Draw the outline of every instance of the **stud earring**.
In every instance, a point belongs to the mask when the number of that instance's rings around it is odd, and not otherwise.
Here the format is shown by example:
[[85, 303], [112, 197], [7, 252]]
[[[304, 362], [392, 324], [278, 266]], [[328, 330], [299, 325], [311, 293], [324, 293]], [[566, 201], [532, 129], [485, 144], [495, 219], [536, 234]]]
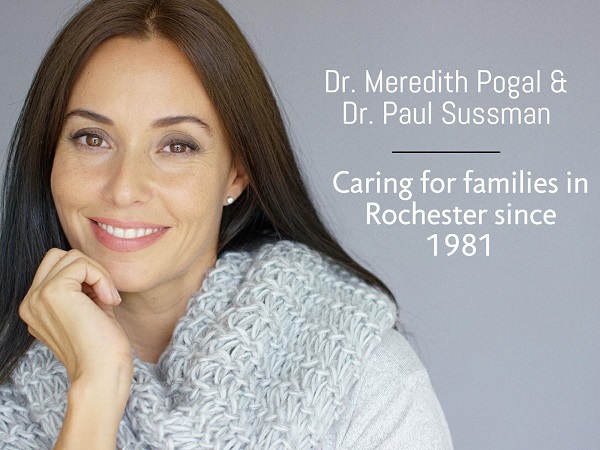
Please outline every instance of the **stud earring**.
[[226, 203], [229, 205], [230, 205], [235, 201], [233, 197], [232, 196], [228, 196], [226, 199]]

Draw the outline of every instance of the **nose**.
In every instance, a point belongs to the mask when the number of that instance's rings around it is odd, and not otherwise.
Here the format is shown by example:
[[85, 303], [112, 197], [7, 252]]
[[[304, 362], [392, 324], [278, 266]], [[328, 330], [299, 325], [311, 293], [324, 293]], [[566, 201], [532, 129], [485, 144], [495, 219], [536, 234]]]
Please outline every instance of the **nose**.
[[151, 178], [150, 169], [144, 160], [144, 156], [142, 152], [137, 152], [132, 149], [123, 149], [111, 158], [104, 188], [104, 196], [107, 201], [117, 207], [125, 207], [137, 204], [142, 204], [148, 201], [152, 195]]

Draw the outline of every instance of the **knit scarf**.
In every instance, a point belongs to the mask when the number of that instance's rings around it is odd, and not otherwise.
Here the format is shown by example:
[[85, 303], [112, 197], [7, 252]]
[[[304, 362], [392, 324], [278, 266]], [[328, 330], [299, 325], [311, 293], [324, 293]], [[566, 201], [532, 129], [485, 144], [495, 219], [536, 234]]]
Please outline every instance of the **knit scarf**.
[[[222, 254], [214, 267], [205, 276], [200, 290], [190, 299], [186, 315], [178, 322], [170, 343], [155, 367], [134, 357], [134, 375], [129, 399], [119, 428], [117, 444], [120, 449], [297, 449], [319, 448], [324, 436], [347, 404], [349, 392], [360, 376], [369, 355], [380, 340], [380, 334], [395, 323], [395, 308], [387, 296], [350, 273], [332, 260], [301, 244], [288, 241], [266, 243], [251, 251], [233, 251]], [[0, 440], [3, 449], [29, 449], [52, 448], [60, 431], [65, 413], [69, 383], [65, 369], [46, 346], [37, 341], [23, 357], [9, 379], [0, 388]]]

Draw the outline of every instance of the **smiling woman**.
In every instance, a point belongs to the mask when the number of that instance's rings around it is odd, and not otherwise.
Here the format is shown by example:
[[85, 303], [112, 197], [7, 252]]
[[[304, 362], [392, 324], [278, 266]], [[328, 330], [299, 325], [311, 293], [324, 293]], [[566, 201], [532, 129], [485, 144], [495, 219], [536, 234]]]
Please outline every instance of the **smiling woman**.
[[[183, 316], [188, 297], [198, 289], [202, 275], [215, 264], [222, 211], [229, 197], [238, 198], [248, 183], [248, 177], [238, 161], [234, 163], [217, 114], [193, 66], [177, 46], [163, 38], [155, 37], [144, 40], [116, 37], [106, 41], [93, 53], [73, 87], [66, 109], [67, 113], [56, 149], [51, 180], [51, 189], [61, 226], [71, 246], [83, 252], [107, 269], [127, 306], [135, 302], [131, 297], [162, 299], [167, 303], [172, 296], [182, 300], [175, 314]], [[149, 352], [155, 362], [164, 348], [156, 348]], [[150, 351], [140, 347], [138, 354], [145, 355]]]
[[6, 269], [1, 272], [2, 318], [0, 386], [0, 440], [9, 448], [242, 448], [451, 448], [446, 422], [424, 369], [400, 332], [392, 328], [397, 316], [392, 294], [380, 280], [349, 257], [322, 224], [300, 176], [275, 99], [254, 54], [229, 14], [212, 0], [96, 0], [88, 3], [65, 27], [45, 56], [29, 93], [11, 145], [4, 186], [0, 257]]

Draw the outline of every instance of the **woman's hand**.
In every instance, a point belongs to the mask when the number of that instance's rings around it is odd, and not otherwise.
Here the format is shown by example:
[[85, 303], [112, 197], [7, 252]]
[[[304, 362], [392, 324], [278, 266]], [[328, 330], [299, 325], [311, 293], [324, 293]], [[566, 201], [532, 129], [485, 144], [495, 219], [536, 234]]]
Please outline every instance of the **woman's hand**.
[[22, 303], [19, 312], [22, 319], [28, 324], [30, 333], [49, 347], [64, 365], [73, 383], [83, 376], [92, 374], [97, 370], [113, 367], [117, 368], [132, 364], [132, 356], [131, 345], [125, 333], [115, 318], [113, 308], [121, 302], [120, 297], [108, 272], [96, 262], [77, 250], [65, 251], [58, 249], [52, 249], [46, 254], [37, 271], [30, 289]]
[[20, 316], [27, 323], [30, 333], [49, 347], [64, 365], [71, 380], [67, 413], [56, 448], [114, 448], [117, 430], [129, 393], [133, 372], [133, 361], [131, 343], [115, 317], [113, 310], [121, 301], [110, 275], [101, 265], [77, 250], [65, 251], [53, 248], [46, 254], [37, 271], [31, 286], [19, 309]]

